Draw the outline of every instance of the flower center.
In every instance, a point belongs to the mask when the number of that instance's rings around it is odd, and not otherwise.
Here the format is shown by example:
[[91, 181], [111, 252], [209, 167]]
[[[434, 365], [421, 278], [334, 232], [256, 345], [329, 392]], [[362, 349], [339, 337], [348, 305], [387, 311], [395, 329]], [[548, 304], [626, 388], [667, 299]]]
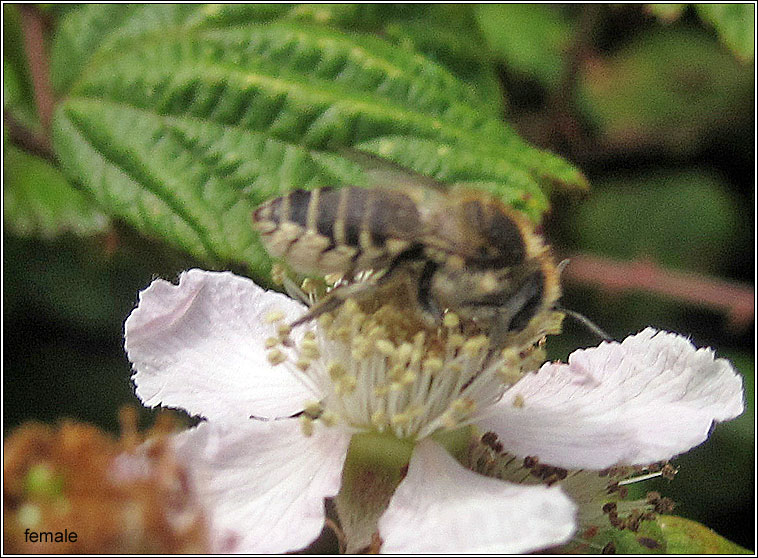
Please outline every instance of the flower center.
[[[488, 336], [471, 322], [463, 322], [452, 312], [446, 313], [440, 327], [429, 329], [394, 300], [361, 302], [349, 299], [336, 310], [319, 317], [316, 326], [305, 334], [297, 347], [291, 340], [289, 327], [281, 322], [278, 327], [278, 337], [267, 339], [268, 358], [274, 364], [284, 364], [319, 394], [319, 401], [307, 403], [302, 418], [307, 433], [310, 421], [319, 420], [328, 425], [339, 424], [353, 431], [390, 434], [402, 439], [418, 440], [441, 430], [452, 430], [471, 423], [525, 373], [538, 367], [544, 360], [541, 342], [546, 334], [556, 332], [560, 323], [558, 319], [529, 332], [519, 344], [502, 349], [493, 347]], [[284, 315], [271, 315], [271, 321], [280, 321]]]

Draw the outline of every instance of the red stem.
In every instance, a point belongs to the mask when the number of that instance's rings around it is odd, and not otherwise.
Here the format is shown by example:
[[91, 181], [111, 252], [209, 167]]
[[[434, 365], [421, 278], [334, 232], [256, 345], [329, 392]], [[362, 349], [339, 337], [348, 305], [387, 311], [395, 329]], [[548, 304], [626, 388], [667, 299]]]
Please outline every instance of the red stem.
[[605, 258], [587, 255], [579, 255], [571, 258], [570, 263], [564, 271], [562, 276], [568, 281], [580, 284], [596, 286], [606, 291], [613, 292], [634, 290], [645, 291], [688, 302], [699, 306], [727, 312], [730, 326], [738, 330], [747, 327], [754, 319], [754, 288], [748, 285], [713, 278], [696, 273], [667, 270], [650, 261], [641, 260], [629, 262], [616, 261]]
[[49, 77], [49, 63], [44, 40], [45, 23], [42, 15], [37, 6], [30, 4], [20, 4], [19, 8], [23, 33], [24, 48], [26, 54], [33, 85], [35, 101], [42, 128], [47, 135], [50, 129], [55, 103], [53, 91]]

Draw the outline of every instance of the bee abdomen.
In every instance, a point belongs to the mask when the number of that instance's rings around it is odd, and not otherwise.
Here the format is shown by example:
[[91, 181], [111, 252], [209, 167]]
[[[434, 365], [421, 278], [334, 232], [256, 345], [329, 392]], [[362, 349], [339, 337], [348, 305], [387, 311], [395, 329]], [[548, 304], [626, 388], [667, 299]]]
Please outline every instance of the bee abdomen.
[[262, 204], [254, 212], [253, 219], [267, 249], [272, 255], [283, 258], [299, 271], [328, 273], [345, 272], [383, 266], [410, 243], [394, 237], [418, 226], [418, 216], [411, 200], [401, 194], [354, 187], [347, 187], [339, 190], [325, 188], [310, 191], [296, 190]]

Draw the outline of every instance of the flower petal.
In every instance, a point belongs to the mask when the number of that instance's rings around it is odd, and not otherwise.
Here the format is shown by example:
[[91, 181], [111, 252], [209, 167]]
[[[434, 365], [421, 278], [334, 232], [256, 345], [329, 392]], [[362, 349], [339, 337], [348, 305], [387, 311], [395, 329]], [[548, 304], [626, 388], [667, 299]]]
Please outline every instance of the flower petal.
[[251, 421], [246, 424], [237, 423], [234, 427], [205, 422], [175, 437], [175, 448], [178, 458], [188, 468], [194, 489], [209, 515], [213, 552], [258, 553], [282, 553], [303, 548], [320, 534], [325, 520], [324, 498], [336, 495], [341, 484], [341, 474], [350, 436], [333, 428], [317, 427], [310, 437], [304, 436], [297, 419], [267, 422]]
[[712, 349], [697, 349], [683, 336], [649, 328], [621, 342], [603, 343], [599, 347], [575, 351], [569, 358], [569, 364], [547, 363], [535, 374], [527, 375], [509, 390], [494, 408], [494, 413], [479, 422], [481, 428], [496, 432], [506, 450], [519, 456], [537, 456], [542, 463], [560, 467], [601, 469], [617, 464], [642, 465], [668, 459], [706, 440], [713, 422], [734, 418], [743, 411], [742, 379], [727, 360], [714, 358]]
[[[181, 408], [210, 419], [246, 419], [251, 415], [264, 417], [287, 416], [302, 409], [303, 401], [319, 397], [307, 388], [284, 366], [273, 367], [267, 359], [263, 341], [276, 333], [274, 327], [265, 319], [272, 311], [279, 310], [290, 320], [302, 314], [305, 307], [281, 294], [264, 290], [248, 279], [236, 276], [229, 272], [210, 272], [194, 269], [181, 274], [178, 286], [159, 278], [140, 294], [139, 304], [126, 321], [125, 328], [126, 350], [136, 372], [133, 376], [137, 395], [148, 408], [159, 405]], [[292, 336], [303, 335], [301, 327]]]
[[522, 553], [541, 549], [565, 542], [574, 532], [575, 506], [558, 487], [518, 485], [483, 476], [464, 468], [440, 446], [431, 440], [419, 442], [414, 451], [407, 475], [398, 487], [379, 523], [379, 531], [383, 540], [382, 553]]

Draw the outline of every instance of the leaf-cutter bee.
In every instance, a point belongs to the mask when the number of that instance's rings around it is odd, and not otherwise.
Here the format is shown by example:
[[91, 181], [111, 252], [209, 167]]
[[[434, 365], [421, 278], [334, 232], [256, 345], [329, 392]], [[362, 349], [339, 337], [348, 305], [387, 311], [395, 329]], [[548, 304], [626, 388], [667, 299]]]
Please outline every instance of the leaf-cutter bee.
[[369, 296], [399, 277], [409, 280], [420, 315], [429, 326], [439, 325], [446, 310], [453, 311], [462, 319], [474, 321], [487, 332], [495, 346], [500, 346], [529, 326], [530, 322], [543, 319], [553, 311], [560, 295], [559, 273], [550, 251], [525, 217], [487, 193], [455, 185], [447, 186], [383, 160], [364, 156], [361, 161], [375, 186], [370, 188], [349, 186], [338, 189], [295, 190], [261, 204], [253, 214], [254, 224], [270, 254], [281, 258], [298, 272], [351, 275], [368, 270], [380, 271], [373, 280], [336, 287], [293, 326], [336, 308], [348, 298]]

